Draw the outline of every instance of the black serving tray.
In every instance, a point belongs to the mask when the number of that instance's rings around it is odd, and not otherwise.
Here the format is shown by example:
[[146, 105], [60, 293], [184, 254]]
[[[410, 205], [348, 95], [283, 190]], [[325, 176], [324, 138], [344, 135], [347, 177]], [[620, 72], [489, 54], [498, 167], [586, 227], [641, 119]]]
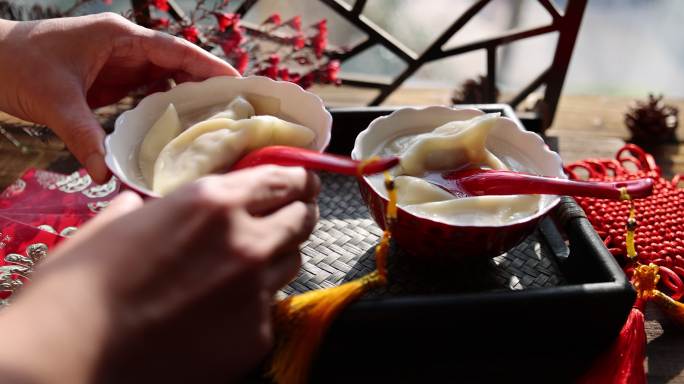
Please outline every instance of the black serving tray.
[[[313, 368], [312, 381], [325, 383], [350, 382], [571, 382], [584, 371], [594, 358], [612, 342], [623, 324], [635, 298], [635, 291], [582, 212], [570, 197], [565, 199], [540, 226], [538, 233], [551, 251], [564, 280], [562, 284], [552, 287], [517, 290], [494, 290], [406, 295], [370, 295], [349, 306], [335, 321], [325, 339]], [[333, 109], [333, 138], [328, 151], [345, 155], [351, 152], [356, 137], [374, 118], [391, 113], [395, 109], [382, 107]], [[475, 105], [486, 112], [496, 112], [519, 121], [510, 107], [502, 104]], [[453, 278], [468, 272], [469, 265], [461, 265]]]

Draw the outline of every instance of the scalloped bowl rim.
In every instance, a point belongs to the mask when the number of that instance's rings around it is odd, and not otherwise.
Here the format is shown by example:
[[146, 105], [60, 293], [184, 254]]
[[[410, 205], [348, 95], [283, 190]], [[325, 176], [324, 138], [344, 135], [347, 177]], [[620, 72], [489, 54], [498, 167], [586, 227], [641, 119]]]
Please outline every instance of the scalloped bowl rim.
[[[427, 113], [432, 110], [438, 110], [442, 111], [447, 110], [453, 111], [476, 112], [480, 114], [485, 114], [480, 109], [464, 107], [430, 106], [423, 107], [402, 107], [385, 116], [381, 116], [373, 120], [366, 129], [359, 133], [355, 141], [351, 156], [352, 158], [357, 160], [361, 159], [361, 147], [364, 141], [371, 131], [380, 124], [385, 121], [393, 119], [400, 119], [404, 114], [419, 113]], [[401, 211], [410, 216], [456, 228], [504, 228], [526, 223], [536, 220], [544, 216], [560, 202], [560, 196], [556, 196], [550, 202], [546, 204], [534, 214], [522, 218], [498, 225], [456, 224], [410, 212], [398, 207]], [[500, 117], [510, 122], [510, 124], [516, 128], [513, 132], [519, 137], [526, 140], [531, 140], [540, 150], [542, 156], [548, 156], [548, 160], [557, 168], [558, 174], [552, 176], [567, 179], [567, 175], [563, 171], [562, 159], [557, 153], [549, 149], [546, 144], [540, 136], [521, 127], [519, 123], [505, 116]], [[375, 187], [369, 180], [369, 176], [364, 176], [363, 181], [373, 192], [386, 202], [389, 200], [379, 191]]]
[[205, 87], [209, 84], [222, 82], [265, 83], [267, 87], [281, 87], [308, 98], [322, 113], [324, 126], [322, 130], [324, 134], [321, 141], [317, 140], [316, 150], [323, 151], [329, 144], [331, 138], [332, 116], [319, 96], [311, 92], [307, 91], [297, 84], [287, 81], [274, 80], [264, 76], [235, 77], [231, 76], [216, 76], [197, 82], [186, 82], [178, 85], [169, 90], [156, 92], [146, 96], [133, 108], [122, 113], [115, 121], [114, 130], [105, 137], [105, 162], [109, 170], [129, 188], [139, 193], [152, 197], [162, 197], [148, 188], [142, 188], [135, 182], [131, 182], [132, 178], [128, 176], [119, 162], [128, 160], [119, 160], [113, 155], [112, 142], [119, 134], [124, 135], [122, 127], [126, 124], [126, 120], [140, 111], [149, 107], [157, 102], [156, 100], [172, 95], [178, 95], [199, 88]]

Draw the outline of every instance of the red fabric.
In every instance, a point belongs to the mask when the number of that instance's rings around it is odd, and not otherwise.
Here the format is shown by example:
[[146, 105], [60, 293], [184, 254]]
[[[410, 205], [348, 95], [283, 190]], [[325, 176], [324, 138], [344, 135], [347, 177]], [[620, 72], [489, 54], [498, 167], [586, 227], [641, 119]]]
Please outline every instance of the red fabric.
[[[120, 183], [114, 178], [104, 185], [95, 185], [83, 169], [68, 176], [42, 170], [30, 169], [19, 179], [0, 194], [0, 283], [10, 284], [14, 278], [26, 282], [26, 275], [8, 274], [13, 266], [25, 266], [26, 264], [13, 262], [11, 258], [36, 256], [30, 252], [32, 245], [43, 244], [48, 252], [61, 241], [75, 232], [78, 227], [101, 211], [120, 190]], [[0, 299], [6, 299], [13, 291], [6, 286], [1, 286], [0, 291]]]
[[19, 179], [5, 190], [0, 196], [0, 214], [5, 215], [9, 213], [56, 214], [67, 214], [80, 215], [88, 218], [93, 216], [103, 208], [111, 198], [117, 194], [120, 188], [119, 182], [114, 178], [107, 183], [99, 186], [93, 182], [83, 169], [70, 175], [64, 175], [47, 171], [30, 169]]
[[[65, 238], [64, 237], [45, 231], [39, 229], [2, 216], [0, 216], [0, 268], [16, 264], [7, 262], [6, 256], [13, 254], [18, 254], [22, 256], [28, 255], [27, 248], [34, 244], [45, 244], [49, 250]], [[23, 276], [15, 274], [11, 275], [1, 279], [3, 282], [14, 279], [18, 279], [27, 282]], [[11, 291], [3, 289], [0, 292], [0, 299], [5, 299], [10, 296]]]

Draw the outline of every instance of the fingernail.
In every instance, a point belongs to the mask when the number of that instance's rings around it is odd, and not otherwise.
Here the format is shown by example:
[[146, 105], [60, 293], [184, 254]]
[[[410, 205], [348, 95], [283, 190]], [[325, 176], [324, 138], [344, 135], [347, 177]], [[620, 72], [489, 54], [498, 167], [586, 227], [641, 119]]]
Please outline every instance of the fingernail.
[[99, 184], [105, 183], [108, 179], [110, 174], [108, 169], [104, 161], [104, 156], [98, 153], [94, 153], [89, 155], [84, 165], [86, 169], [94, 181]]

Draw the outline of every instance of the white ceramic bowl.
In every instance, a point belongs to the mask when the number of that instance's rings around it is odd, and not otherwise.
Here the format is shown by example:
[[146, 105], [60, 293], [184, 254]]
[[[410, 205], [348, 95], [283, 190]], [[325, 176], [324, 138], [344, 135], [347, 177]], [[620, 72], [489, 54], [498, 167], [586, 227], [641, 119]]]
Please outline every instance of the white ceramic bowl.
[[[174, 103], [182, 122], [188, 115], [195, 115], [214, 106], [227, 104], [237, 96], [264, 96], [279, 100], [279, 112], [273, 115], [289, 121], [303, 125], [313, 130], [317, 136], [311, 148], [323, 152], [330, 140], [332, 118], [319, 97], [290, 82], [278, 81], [259, 76], [241, 78], [224, 76], [211, 78], [201, 82], [181, 84], [168, 91], [152, 94], [146, 97], [134, 108], [121, 114], [116, 120], [114, 131], [105, 138], [106, 163], [110, 170], [128, 187], [147, 196], [158, 197], [145, 183], [138, 166], [138, 150], [147, 132], [170, 103]], [[257, 107], [257, 114], [261, 113]]]
[[[399, 219], [395, 228], [395, 238], [399, 245], [411, 253], [425, 255], [439, 254], [439, 258], [459, 258], [463, 256], [481, 255], [494, 256], [500, 254], [518, 243], [533, 231], [537, 221], [551, 210], [560, 200], [559, 196], [543, 195], [537, 213], [504, 224], [494, 225], [456, 224], [407, 212], [399, 208]], [[389, 115], [375, 119], [368, 128], [358, 135], [352, 153], [353, 159], [363, 159], [372, 156], [388, 140], [405, 135], [427, 132], [450, 121], [469, 119], [484, 113], [480, 110], [432, 106], [424, 108], [402, 108]], [[528, 131], [511, 119], [501, 118], [492, 129], [486, 144], [487, 148], [514, 170], [552, 177], [566, 178], [562, 168], [562, 160], [558, 154], [550, 150], [539, 136]], [[384, 216], [387, 200], [383, 182], [379, 176], [367, 176], [360, 180], [361, 192], [376, 222], [384, 228]]]

